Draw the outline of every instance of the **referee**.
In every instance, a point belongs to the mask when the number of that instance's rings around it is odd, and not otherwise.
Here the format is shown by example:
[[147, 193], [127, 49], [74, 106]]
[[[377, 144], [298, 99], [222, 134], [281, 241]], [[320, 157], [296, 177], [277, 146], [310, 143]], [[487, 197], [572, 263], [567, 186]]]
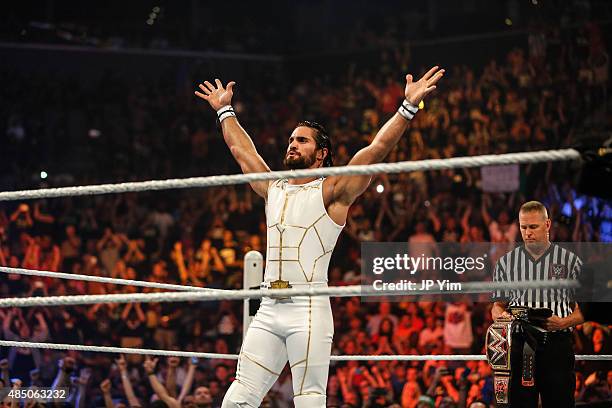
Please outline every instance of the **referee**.
[[[575, 360], [571, 334], [572, 327], [585, 321], [577, 303], [570, 301], [568, 291], [561, 289], [532, 289], [525, 290], [497, 291], [494, 295], [495, 302], [492, 308], [492, 316], [495, 321], [500, 317], [508, 317], [507, 306], [523, 306], [533, 308], [549, 308], [554, 314], [546, 320], [543, 327], [549, 331], [545, 344], [537, 348], [535, 370], [535, 386], [522, 386], [522, 356], [524, 337], [520, 334], [513, 334], [511, 352], [512, 379], [510, 385], [510, 407], [538, 407], [538, 396], [541, 396], [543, 408], [555, 408], [574, 407], [575, 374], [574, 369]], [[511, 282], [552, 279], [577, 279], [580, 274], [582, 262], [575, 254], [549, 241], [549, 232], [551, 224], [545, 205], [537, 201], [531, 201], [522, 205], [519, 212], [519, 225], [524, 244], [507, 253], [498, 260], [494, 273], [494, 282]]]

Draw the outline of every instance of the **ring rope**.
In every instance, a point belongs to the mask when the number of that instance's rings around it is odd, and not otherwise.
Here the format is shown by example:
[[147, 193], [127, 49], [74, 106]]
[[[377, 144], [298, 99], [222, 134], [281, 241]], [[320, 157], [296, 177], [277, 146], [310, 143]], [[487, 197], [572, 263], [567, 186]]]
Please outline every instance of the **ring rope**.
[[581, 157], [579, 152], [573, 149], [560, 149], [554, 150], [502, 154], [413, 161], [406, 161], [394, 163], [381, 163], [369, 165], [344, 166], [256, 173], [160, 180], [81, 186], [0, 192], [0, 201], [20, 200], [72, 196], [149, 191], [154, 190], [177, 189], [242, 184], [257, 181], [275, 180], [279, 179], [349, 175], [369, 175], [381, 173], [400, 173], [418, 171], [476, 167], [494, 165], [529, 163], [548, 161], [558, 161], [577, 160]]
[[472, 282], [462, 283], [462, 290], [452, 292], [441, 290], [387, 291], [381, 291], [375, 290], [371, 287], [363, 287], [358, 285], [348, 286], [320, 287], [281, 289], [259, 289], [225, 290], [210, 292], [178, 292], [84, 295], [34, 297], [12, 298], [0, 299], [0, 307], [20, 307], [93, 304], [100, 303], [113, 303], [197, 301], [230, 300], [268, 297], [317, 296], [347, 297], [358, 296], [407, 296], [444, 294], [455, 293], [489, 293], [497, 290], [534, 289], [548, 288], [553, 289], [574, 289], [580, 286], [577, 281], [551, 280], [536, 280], [521, 282]]
[[[183, 351], [150, 349], [129, 348], [102, 346], [96, 346], [53, 343], [13, 341], [0, 340], [0, 346], [62, 350], [86, 351], [116, 353], [149, 355], [187, 357], [193, 357], [215, 359], [230, 359], [234, 360], [238, 359], [238, 355], [234, 354], [225, 354]], [[474, 361], [481, 360], [486, 361], [486, 355], [331, 355], [331, 361]], [[576, 360], [591, 361], [607, 361], [612, 360], [612, 355], [576, 355]]]
[[28, 269], [7, 267], [0, 266], [0, 273], [27, 275], [34, 276], [42, 276], [61, 279], [86, 281], [103, 283], [143, 287], [181, 291], [191, 291], [206, 292], [225, 291], [225, 290], [174, 284], [125, 279], [86, 275]]

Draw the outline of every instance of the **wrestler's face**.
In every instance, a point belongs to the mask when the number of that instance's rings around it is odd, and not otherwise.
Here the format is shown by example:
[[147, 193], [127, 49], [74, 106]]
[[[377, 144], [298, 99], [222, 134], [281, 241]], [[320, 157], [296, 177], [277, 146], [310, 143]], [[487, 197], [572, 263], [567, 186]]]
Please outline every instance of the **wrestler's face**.
[[321, 167], [325, 156], [325, 149], [318, 149], [315, 139], [316, 130], [305, 126], [298, 126], [292, 133], [290, 137], [286, 155], [283, 162], [288, 169], [301, 169]]
[[550, 228], [551, 222], [543, 212], [536, 211], [519, 212], [519, 224], [522, 237], [527, 247], [530, 247], [536, 250], [540, 249], [548, 243], [548, 235]]

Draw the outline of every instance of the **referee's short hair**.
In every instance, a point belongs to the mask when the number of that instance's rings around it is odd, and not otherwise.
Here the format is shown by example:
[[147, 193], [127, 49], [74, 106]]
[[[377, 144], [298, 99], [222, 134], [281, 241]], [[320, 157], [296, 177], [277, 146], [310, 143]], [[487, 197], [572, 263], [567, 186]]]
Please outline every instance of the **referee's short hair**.
[[545, 219], [548, 219], [548, 213], [547, 209], [544, 204], [538, 201], [531, 201], [524, 203], [521, 207], [519, 211], [521, 213], [535, 212], [539, 212], [543, 214]]

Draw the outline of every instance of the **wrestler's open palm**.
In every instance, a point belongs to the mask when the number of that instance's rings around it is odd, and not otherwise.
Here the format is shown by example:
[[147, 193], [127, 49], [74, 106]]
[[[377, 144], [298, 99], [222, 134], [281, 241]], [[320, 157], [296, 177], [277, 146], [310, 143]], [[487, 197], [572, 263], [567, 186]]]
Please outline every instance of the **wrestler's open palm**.
[[405, 98], [413, 105], [418, 106], [421, 101], [431, 92], [436, 89], [437, 82], [443, 77], [445, 70], [441, 69], [437, 66], [434, 66], [416, 82], [413, 81], [412, 75], [408, 74], [406, 77]]
[[219, 79], [215, 79], [215, 86], [206, 80], [203, 84], [199, 84], [199, 88], [203, 92], [195, 91], [195, 95], [207, 101], [213, 109], [217, 110], [226, 105], [230, 105], [233, 94], [233, 87], [236, 83], [233, 81], [229, 82], [225, 88]]

